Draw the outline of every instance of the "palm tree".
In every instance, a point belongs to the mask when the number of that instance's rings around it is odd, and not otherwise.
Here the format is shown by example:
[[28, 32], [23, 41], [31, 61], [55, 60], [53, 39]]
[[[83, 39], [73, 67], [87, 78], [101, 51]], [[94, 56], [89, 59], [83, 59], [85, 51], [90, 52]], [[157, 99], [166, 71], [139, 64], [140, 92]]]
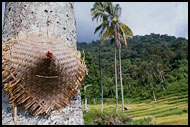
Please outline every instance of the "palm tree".
[[116, 4], [115, 6], [110, 2], [103, 2], [105, 3], [100, 2], [96, 2], [91, 10], [92, 16], [93, 16], [92, 20], [97, 19], [97, 22], [99, 18], [101, 22], [102, 18], [103, 19], [102, 23], [98, 26], [96, 28], [94, 33], [95, 33], [100, 30], [100, 31], [99, 35], [101, 36], [102, 34], [101, 43], [104, 44], [106, 38], [111, 38], [111, 42], [116, 42], [115, 45], [115, 76], [116, 94], [116, 113], [118, 110], [118, 100], [117, 81], [117, 75], [116, 58], [116, 44], [119, 48], [119, 52], [120, 70], [120, 81], [121, 85], [122, 103], [122, 112], [124, 112], [124, 106], [123, 87], [122, 80], [121, 61], [121, 46], [120, 39], [122, 39], [122, 41], [127, 48], [128, 48], [127, 38], [133, 36], [133, 34], [130, 28], [119, 20], [119, 18], [121, 14], [121, 8], [119, 4]]
[[[101, 66], [101, 46], [99, 43], [99, 65], [100, 77], [101, 91], [101, 111], [103, 114], [103, 88], [102, 79]], [[100, 10], [104, 9], [103, 5], [104, 6], [101, 2], [98, 2], [94, 4], [94, 8], [98, 9], [96, 10]], [[92, 20], [97, 19], [98, 21], [98, 17], [93, 17]], [[101, 37], [101, 34], [100, 35]]]

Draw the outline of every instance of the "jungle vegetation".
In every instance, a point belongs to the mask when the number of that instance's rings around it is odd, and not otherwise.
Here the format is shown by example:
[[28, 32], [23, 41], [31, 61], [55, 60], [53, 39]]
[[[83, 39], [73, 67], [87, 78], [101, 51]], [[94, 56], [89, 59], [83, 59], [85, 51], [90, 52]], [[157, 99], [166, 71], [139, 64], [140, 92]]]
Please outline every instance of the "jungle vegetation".
[[[129, 48], [121, 48], [121, 56], [123, 79], [124, 102], [133, 101], [136, 103], [140, 103], [142, 101], [147, 99], [158, 100], [164, 96], [171, 94], [183, 92], [188, 93], [188, 40], [182, 37], [168, 36], [167, 34], [163, 35], [152, 33], [149, 35], [140, 36], [138, 35], [132, 37], [134, 38], [129, 38], [128, 41]], [[102, 83], [104, 87], [104, 100], [107, 104], [110, 100], [115, 100], [115, 95], [114, 56], [114, 46], [110, 43], [111, 39], [106, 39], [104, 45], [100, 45], [102, 50], [99, 50], [99, 46], [101, 40], [92, 41], [91, 43], [83, 42], [78, 42], [77, 47], [80, 51], [84, 50], [85, 54], [85, 60], [87, 67], [89, 71], [87, 76], [86, 76], [81, 88], [81, 92], [82, 100], [84, 100], [84, 91], [83, 89], [85, 85], [93, 85], [87, 89], [86, 92], [89, 104], [96, 104], [101, 103], [101, 89], [99, 73], [99, 51], [101, 52], [101, 63], [102, 79]], [[121, 89], [122, 88], [118, 87], [119, 102], [121, 103]], [[119, 84], [121, 82], [117, 79]], [[119, 66], [116, 67], [119, 68]]]

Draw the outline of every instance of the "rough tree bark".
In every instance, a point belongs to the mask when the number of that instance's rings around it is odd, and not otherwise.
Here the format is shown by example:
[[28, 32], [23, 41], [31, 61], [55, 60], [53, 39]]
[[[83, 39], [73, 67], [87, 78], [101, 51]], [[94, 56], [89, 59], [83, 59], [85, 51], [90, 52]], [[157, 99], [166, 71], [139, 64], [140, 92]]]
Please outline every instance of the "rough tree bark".
[[[61, 39], [68, 43], [73, 47], [76, 48], [76, 22], [74, 14], [74, 3], [72, 2], [14, 2], [7, 2], [5, 8], [5, 12], [2, 36], [3, 41], [14, 39], [18, 36], [22, 36], [28, 34], [36, 34], [41, 33]], [[73, 98], [71, 105], [68, 106], [62, 109], [53, 111], [49, 117], [43, 116], [34, 116], [29, 113], [25, 110], [18, 106], [17, 123], [19, 125], [29, 124], [36, 125], [52, 125], [57, 124], [61, 125], [70, 124], [68, 125], [76, 124], [80, 125], [84, 124], [83, 116], [82, 111], [81, 102], [80, 89], [78, 95]], [[2, 124], [7, 125], [14, 124], [13, 119], [13, 115], [12, 106], [6, 98], [3, 89], [2, 92]]]

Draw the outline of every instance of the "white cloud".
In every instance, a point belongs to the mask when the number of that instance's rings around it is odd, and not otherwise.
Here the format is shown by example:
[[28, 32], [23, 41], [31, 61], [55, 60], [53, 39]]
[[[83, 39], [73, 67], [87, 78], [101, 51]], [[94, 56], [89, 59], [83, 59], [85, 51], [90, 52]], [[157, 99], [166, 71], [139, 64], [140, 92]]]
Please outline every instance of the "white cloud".
[[[136, 35], [143, 35], [153, 33], [166, 34], [178, 37], [180, 36], [183, 37], [188, 38], [188, 3], [186, 2], [113, 2], [114, 4], [119, 3], [122, 9], [121, 21], [128, 25], [132, 30], [135, 36]], [[91, 20], [90, 9], [91, 9], [93, 5], [94, 4], [89, 2], [87, 3], [75, 3], [75, 11], [77, 23], [77, 32], [78, 40], [81, 41], [90, 41], [93, 39], [98, 39], [98, 35], [94, 36], [93, 33], [95, 28], [98, 24], [96, 22], [92, 22]]]
[[[186, 26], [186, 32], [187, 34], [187, 25], [188, 19], [187, 17], [188, 13], [187, 8], [187, 3], [162, 3], [158, 2], [160, 3], [126, 3], [120, 4], [122, 8], [124, 14], [121, 16], [121, 20], [128, 25], [133, 31], [135, 35], [143, 35], [152, 33], [156, 33], [172, 35], [177, 36], [182, 36], [185, 34], [180, 32], [184, 32], [184, 26]], [[178, 30], [183, 29], [180, 31]], [[184, 36], [184, 37], [188, 37], [186, 36]]]

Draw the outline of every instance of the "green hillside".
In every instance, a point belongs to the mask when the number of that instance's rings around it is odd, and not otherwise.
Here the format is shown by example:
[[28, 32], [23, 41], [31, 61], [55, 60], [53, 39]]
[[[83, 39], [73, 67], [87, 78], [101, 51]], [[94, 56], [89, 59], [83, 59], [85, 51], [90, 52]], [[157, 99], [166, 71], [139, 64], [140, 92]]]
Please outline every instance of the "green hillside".
[[[187, 117], [188, 107], [188, 40], [184, 38], [177, 38], [173, 36], [154, 34], [142, 36], [135, 36], [131, 39], [128, 40], [129, 46], [127, 50], [123, 45], [121, 54], [122, 62], [123, 84], [125, 105], [131, 106], [133, 110], [125, 111], [124, 115], [121, 112], [121, 95], [119, 73], [118, 74], [119, 110], [118, 112], [121, 117], [128, 117], [133, 118], [137, 121], [127, 124], [187, 124], [188, 116]], [[84, 112], [85, 124], [107, 124], [104, 120], [98, 123], [92, 120], [99, 115], [108, 115], [115, 113], [115, 94], [114, 71], [114, 47], [108, 39], [105, 44], [99, 47], [100, 41], [96, 40], [91, 43], [81, 42], [77, 44], [79, 51], [85, 51], [85, 61], [89, 71], [81, 88], [82, 101], [84, 101], [84, 93], [83, 86], [91, 84], [92, 86], [87, 88], [86, 96], [87, 96], [89, 107], [89, 113]], [[99, 68], [99, 50], [101, 55], [102, 82], [104, 87], [104, 114], [100, 114], [101, 106], [101, 90]], [[150, 122], [149, 118], [153, 118], [157, 120]], [[153, 91], [154, 91], [156, 100], [154, 100]], [[118, 65], [118, 71], [119, 69], [119, 63]]]
[[[142, 36], [135, 36], [131, 39], [128, 40], [129, 45], [129, 49], [126, 49], [123, 45], [121, 54], [122, 62], [123, 83], [124, 87], [124, 96], [129, 99], [124, 101], [130, 101], [131, 99], [139, 100], [137, 102], [147, 99], [153, 99], [152, 90], [154, 90], [156, 95], [157, 99], [164, 96], [169, 94], [173, 94], [181, 92], [186, 92], [187, 94], [188, 86], [188, 40], [183, 38], [177, 38], [173, 36], [154, 34]], [[89, 72], [84, 81], [83, 86], [90, 84], [93, 85], [87, 89], [87, 94], [89, 99], [88, 103], [93, 103], [93, 98], [97, 100], [101, 99], [101, 88], [100, 84], [98, 59], [99, 45], [99, 40], [98, 40], [91, 43], [81, 42], [77, 44], [79, 51], [85, 50], [85, 61], [87, 65]], [[101, 59], [102, 77], [104, 88], [104, 98], [115, 98], [114, 68], [114, 47], [108, 39], [105, 45], [101, 46]], [[157, 70], [163, 73], [165, 79], [163, 83], [161, 81]], [[146, 68], [150, 67], [154, 69], [154, 70], [151, 74], [147, 75], [148, 70]], [[119, 76], [118, 72], [118, 80], [119, 98], [121, 98], [120, 89]], [[83, 87], [82, 88], [82, 98], [84, 98]], [[98, 100], [97, 103], [101, 103]], [[164, 85], [165, 91], [163, 88]], [[119, 71], [119, 65], [118, 68]]]

